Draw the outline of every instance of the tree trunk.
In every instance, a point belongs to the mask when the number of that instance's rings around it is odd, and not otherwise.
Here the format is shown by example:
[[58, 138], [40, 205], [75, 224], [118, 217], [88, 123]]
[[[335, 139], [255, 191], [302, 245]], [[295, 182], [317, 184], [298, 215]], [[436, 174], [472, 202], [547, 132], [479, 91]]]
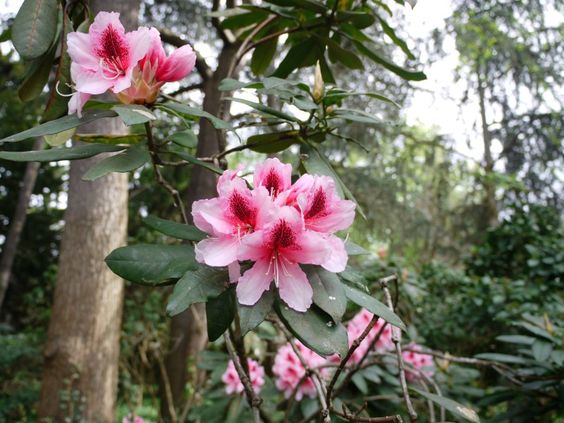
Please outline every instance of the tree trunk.
[[[31, 195], [33, 191], [39, 170], [40, 162], [29, 162], [26, 166], [26, 168], [18, 197], [16, 206], [5, 241], [2, 247], [2, 256], [0, 262], [0, 311], [2, 306], [11, 277], [12, 266], [15, 258], [21, 234], [23, 230], [27, 216], [27, 210]], [[43, 138], [37, 138], [34, 143], [33, 150], [38, 150], [43, 147]]]
[[[171, 322], [169, 351], [166, 358], [166, 368], [174, 405], [177, 410], [182, 408], [185, 400], [184, 396], [185, 388], [188, 378], [187, 359], [196, 360], [197, 354], [205, 348], [207, 343], [207, 333], [205, 309], [204, 304], [196, 304], [185, 311], [173, 317]], [[204, 98], [203, 109], [216, 116], [227, 117], [227, 112], [222, 112], [221, 92], [217, 88], [220, 81], [225, 78], [237, 50], [239, 44], [225, 44], [218, 58], [218, 67], [211, 77], [204, 81]], [[195, 166], [192, 171], [191, 179], [186, 194], [186, 200], [187, 210], [191, 210], [193, 201], [216, 196], [216, 175], [200, 166]], [[198, 140], [197, 157], [208, 157], [224, 149], [225, 143], [222, 133], [214, 128], [207, 120], [201, 119]], [[170, 421], [171, 417], [167, 405], [165, 396], [161, 395], [161, 413], [165, 421]]]
[[[94, 164], [109, 155], [100, 155], [90, 159], [71, 162], [68, 202], [52, 312], [44, 355], [43, 379], [38, 413], [41, 418], [50, 417], [57, 421], [114, 422], [118, 375], [119, 345], [124, 288], [122, 279], [113, 274], [105, 264], [104, 259], [112, 250], [125, 244], [127, 232], [127, 215], [128, 179], [127, 174], [112, 173], [93, 182], [82, 181], [83, 174]], [[101, 10], [122, 12], [121, 19], [125, 27], [129, 29], [136, 25], [139, 1], [131, 0], [116, 2], [97, 0], [90, 2], [94, 14]], [[80, 128], [81, 133], [123, 134], [128, 131], [118, 119], [103, 119]]]

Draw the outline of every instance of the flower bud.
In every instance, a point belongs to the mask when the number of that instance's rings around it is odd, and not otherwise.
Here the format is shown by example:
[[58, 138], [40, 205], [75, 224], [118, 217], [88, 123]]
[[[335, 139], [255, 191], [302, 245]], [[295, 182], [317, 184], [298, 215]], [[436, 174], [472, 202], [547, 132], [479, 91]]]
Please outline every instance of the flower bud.
[[324, 94], [324, 83], [319, 62], [317, 62], [315, 70], [314, 83], [313, 90], [312, 94], [315, 101], [318, 102], [323, 98]]

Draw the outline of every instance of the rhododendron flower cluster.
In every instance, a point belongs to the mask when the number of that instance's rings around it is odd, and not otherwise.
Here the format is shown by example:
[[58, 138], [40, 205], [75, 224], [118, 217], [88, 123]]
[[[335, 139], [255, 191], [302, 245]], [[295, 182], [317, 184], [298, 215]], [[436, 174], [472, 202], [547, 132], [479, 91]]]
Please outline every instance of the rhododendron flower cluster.
[[[338, 197], [333, 179], [329, 177], [304, 174], [293, 185], [291, 179], [292, 167], [270, 158], [256, 168], [253, 177], [254, 190], [249, 188], [245, 180], [237, 176], [235, 171], [225, 171], [217, 182], [218, 197], [194, 202], [192, 212], [194, 224], [211, 236], [196, 245], [196, 260], [211, 266], [230, 266], [230, 280], [237, 283], [237, 298], [242, 305], [254, 305], [274, 281], [281, 299], [293, 309], [302, 312], [306, 311], [312, 303], [312, 288], [300, 264], [310, 264], [319, 265], [332, 272], [340, 272], [345, 269], [348, 258], [343, 240], [333, 234], [338, 231], [348, 228], [354, 220], [355, 203]], [[253, 265], [242, 276], [238, 275], [239, 261], [252, 261]]]
[[[225, 385], [226, 394], [231, 394], [235, 393], [239, 394], [244, 391], [244, 387], [240, 379], [232, 360], [230, 360], [226, 370], [222, 376], [222, 380]], [[265, 375], [264, 368], [259, 363], [252, 359], [248, 358], [247, 360], [249, 371], [249, 376], [254, 392], [258, 394], [265, 382], [264, 375]]]
[[146, 423], [144, 419], [142, 417], [136, 416], [131, 420], [129, 417], [123, 417], [122, 422], [123, 423]]
[[420, 374], [410, 370], [410, 367], [414, 368], [415, 370], [428, 376], [432, 376], [434, 372], [433, 367], [433, 360], [430, 355], [418, 352], [423, 350], [422, 346], [412, 343], [406, 347], [411, 351], [406, 351], [402, 352], [403, 361], [409, 365], [406, 368], [406, 377], [411, 380], [419, 378]]
[[76, 112], [80, 115], [82, 108], [91, 96], [105, 93], [109, 90], [115, 94], [119, 100], [125, 103], [150, 104], [156, 100], [161, 86], [166, 82], [178, 81], [191, 72], [197, 57], [189, 45], [178, 48], [167, 58], [162, 45], [159, 32], [154, 28], [141, 27], [134, 31], [126, 32], [119, 19], [119, 13], [111, 12], [99, 12], [95, 18], [87, 33], [72, 32], [67, 35], [68, 52], [71, 59], [71, 77], [75, 91], [69, 103], [69, 114]]
[[[376, 324], [361, 343], [350, 358], [348, 363], [357, 364], [366, 353], [379, 332], [383, 330], [374, 346], [374, 350], [381, 352], [390, 350], [393, 348], [392, 337], [392, 329], [390, 325], [386, 323], [383, 319], [379, 319]], [[348, 322], [347, 327], [349, 346], [362, 334], [372, 319], [374, 315], [365, 309], [363, 309], [358, 313]]]
[[[283, 392], [287, 399], [295, 392], [295, 399], [299, 401], [305, 396], [312, 398], [316, 395], [315, 386], [311, 376], [304, 378], [306, 374], [306, 370], [291, 345], [288, 343], [280, 347], [275, 357], [273, 369], [272, 369], [276, 379], [275, 384], [278, 389]], [[295, 345], [301, 354], [305, 362], [309, 368], [313, 368], [321, 366], [327, 363], [327, 360], [297, 341]], [[327, 369], [320, 369], [321, 375], [327, 374]]]

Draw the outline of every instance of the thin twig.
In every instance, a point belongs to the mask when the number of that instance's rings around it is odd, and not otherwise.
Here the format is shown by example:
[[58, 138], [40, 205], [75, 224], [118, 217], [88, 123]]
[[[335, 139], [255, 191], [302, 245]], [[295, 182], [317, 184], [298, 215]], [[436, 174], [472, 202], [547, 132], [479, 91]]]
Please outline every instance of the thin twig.
[[[395, 346], [399, 371], [399, 380], [411, 423], [416, 422], [417, 418], [417, 413], [416, 413], [410, 398], [407, 385], [400, 341], [401, 341], [401, 330], [393, 326], [391, 327], [392, 335], [392, 340]], [[388, 306], [393, 313], [394, 310], [392, 299], [389, 289], [388, 284], [392, 281], [397, 278], [397, 275], [392, 275], [379, 280], [379, 282], [384, 292]]]
[[165, 390], [166, 403], [172, 422], [177, 422], [176, 410], [175, 409], [172, 398], [172, 394], [171, 387], [167, 372], [165, 367], [164, 362], [160, 354], [155, 354], [159, 367]]

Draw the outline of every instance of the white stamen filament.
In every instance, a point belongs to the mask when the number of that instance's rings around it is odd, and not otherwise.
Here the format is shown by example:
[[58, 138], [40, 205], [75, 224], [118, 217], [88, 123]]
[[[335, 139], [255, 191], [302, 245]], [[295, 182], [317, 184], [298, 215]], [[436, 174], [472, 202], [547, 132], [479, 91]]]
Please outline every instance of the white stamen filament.
[[[60, 80], [56, 82], [55, 89], [58, 95], [62, 96], [63, 97], [71, 97], [75, 94], [73, 93], [68, 93], [66, 94], [61, 92], [59, 89]], [[64, 84], [66, 85], [70, 88], [72, 89], [72, 86], [69, 84]]]

